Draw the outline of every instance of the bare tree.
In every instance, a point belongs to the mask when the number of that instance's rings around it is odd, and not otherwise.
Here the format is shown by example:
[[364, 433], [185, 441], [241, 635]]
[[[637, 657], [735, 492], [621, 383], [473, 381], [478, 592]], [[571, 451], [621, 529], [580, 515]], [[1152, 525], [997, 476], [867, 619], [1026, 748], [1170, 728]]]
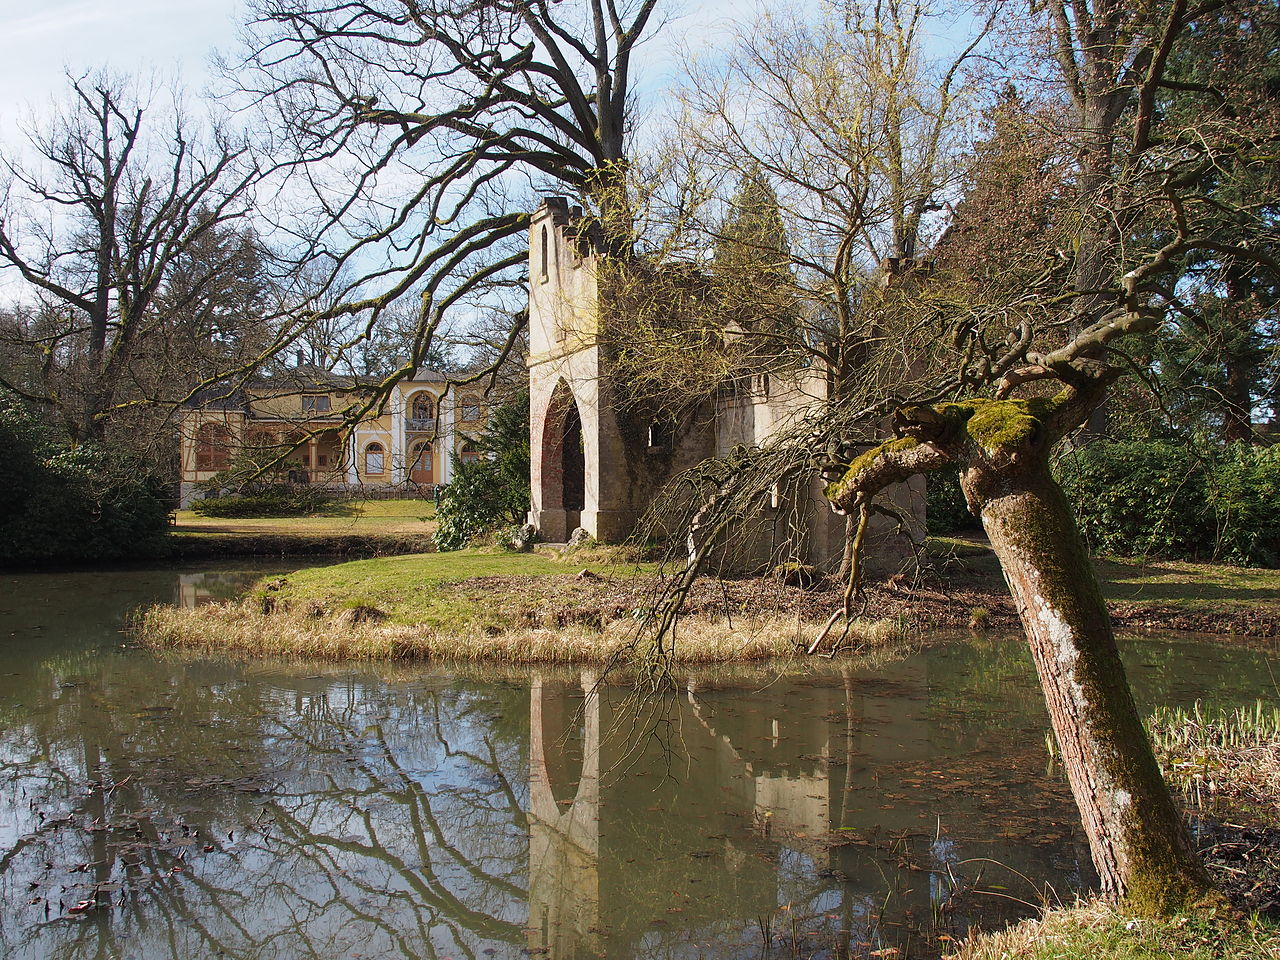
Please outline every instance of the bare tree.
[[[0, 270], [15, 278], [27, 295], [26, 322], [6, 329], [5, 348], [27, 359], [27, 378], [5, 380], [6, 386], [57, 411], [71, 437], [102, 440], [111, 419], [127, 408], [161, 399], [182, 400], [183, 391], [169, 392], [163, 370], [143, 358], [160, 354], [177, 326], [192, 322], [194, 299], [225, 279], [225, 256], [192, 257], [247, 214], [258, 168], [246, 143], [217, 128], [201, 134], [179, 108], [159, 108], [155, 95], [126, 79], [100, 73], [70, 79], [70, 96], [55, 115], [29, 131], [30, 158], [15, 152], [3, 157], [4, 207], [0, 219]], [[32, 377], [30, 361], [38, 357], [39, 369]]]
[[[633, 53], [648, 28], [657, 0], [596, 0], [574, 5], [512, 0], [480, 4], [351, 0], [326, 5], [308, 0], [259, 0], [249, 38], [252, 53], [237, 75], [240, 83], [272, 113], [281, 151], [290, 150], [296, 176], [288, 190], [289, 226], [300, 240], [298, 257], [328, 270], [327, 303], [311, 311], [311, 322], [343, 319], [349, 348], [373, 337], [385, 311], [401, 297], [418, 297], [417, 318], [406, 359], [377, 392], [378, 397], [431, 354], [450, 314], [483, 315], [503, 307], [510, 285], [521, 280], [527, 255], [523, 236], [538, 190], [576, 194], [599, 219], [606, 247], [623, 252], [631, 236], [626, 190]], [[498, 354], [484, 361], [494, 371], [518, 342], [524, 312], [505, 310], [514, 327]]]

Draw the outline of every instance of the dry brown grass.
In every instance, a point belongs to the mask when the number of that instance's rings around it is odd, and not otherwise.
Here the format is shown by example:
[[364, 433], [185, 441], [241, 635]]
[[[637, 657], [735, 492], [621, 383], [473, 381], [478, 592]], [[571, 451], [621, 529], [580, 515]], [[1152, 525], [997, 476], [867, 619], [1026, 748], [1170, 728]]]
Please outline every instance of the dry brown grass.
[[[515, 627], [505, 629], [471, 624], [445, 629], [391, 623], [347, 609], [331, 612], [316, 606], [264, 613], [260, 599], [188, 608], [154, 606], [139, 613], [130, 628], [142, 643], [157, 649], [182, 649], [247, 657], [282, 657], [327, 660], [425, 660], [456, 663], [600, 663], [643, 659], [647, 653], [634, 620], [615, 620], [598, 629], [576, 623], [558, 629]], [[726, 663], [791, 657], [817, 633], [817, 624], [799, 624], [793, 619], [735, 617], [733, 621], [698, 616], [681, 619], [676, 637], [673, 662], [684, 664]], [[881, 648], [905, 640], [901, 624], [891, 621], [857, 623], [851, 633], [851, 645], [863, 650]]]

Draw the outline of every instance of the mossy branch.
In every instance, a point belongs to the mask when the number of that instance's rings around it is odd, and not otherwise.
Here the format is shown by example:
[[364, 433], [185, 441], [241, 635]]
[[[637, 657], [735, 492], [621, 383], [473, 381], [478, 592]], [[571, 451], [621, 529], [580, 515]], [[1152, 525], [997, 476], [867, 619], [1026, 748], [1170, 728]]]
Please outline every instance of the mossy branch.
[[828, 484], [825, 493], [834, 512], [844, 515], [857, 510], [860, 500], [867, 500], [890, 485], [904, 481], [918, 474], [934, 471], [952, 462], [952, 456], [938, 446], [920, 441], [913, 437], [899, 437], [874, 447], [851, 462], [840, 479]]

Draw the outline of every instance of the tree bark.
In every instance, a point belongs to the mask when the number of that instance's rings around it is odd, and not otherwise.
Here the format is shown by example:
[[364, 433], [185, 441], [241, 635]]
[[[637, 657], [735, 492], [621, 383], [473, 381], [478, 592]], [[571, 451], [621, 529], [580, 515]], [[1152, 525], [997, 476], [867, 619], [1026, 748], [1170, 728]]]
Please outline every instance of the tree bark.
[[976, 504], [1017, 606], [1028, 639], [1068, 777], [1081, 815], [1105, 896], [1124, 899], [1145, 912], [1170, 912], [1202, 899], [1212, 889], [1153, 754], [1125, 675], [1108, 613], [1070, 507], [1041, 457], [1034, 463], [997, 469], [972, 460], [962, 474], [962, 485], [971, 504]]

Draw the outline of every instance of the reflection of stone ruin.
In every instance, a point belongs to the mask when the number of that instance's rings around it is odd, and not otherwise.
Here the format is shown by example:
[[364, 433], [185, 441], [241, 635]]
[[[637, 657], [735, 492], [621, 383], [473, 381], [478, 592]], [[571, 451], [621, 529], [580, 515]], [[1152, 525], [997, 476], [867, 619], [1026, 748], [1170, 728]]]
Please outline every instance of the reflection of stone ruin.
[[[769, 682], [747, 702], [733, 690], [692, 684], [662, 703], [639, 703], [628, 685], [598, 685], [598, 672], [587, 669], [571, 680], [534, 676], [530, 691], [528, 949], [553, 960], [663, 955], [657, 942], [699, 931], [722, 942], [752, 928], [759, 917], [808, 914], [846, 942], [906, 942], [946, 909], [961, 934], [979, 910], [987, 920], [1025, 916], [1016, 898], [1034, 898], [1034, 878], [1021, 887], [1016, 878], [1043, 875], [1046, 853], [1011, 826], [1008, 790], [1018, 776], [994, 785], [983, 780], [982, 765], [956, 766], [956, 727], [938, 719], [952, 709], [950, 676], [931, 676], [927, 659], [914, 658], [877, 669], [843, 666], [835, 683], [800, 677]], [[952, 900], [957, 876], [987, 874], [1018, 896]], [[1071, 843], [1059, 849], [1049, 875], [1078, 888], [1088, 851]], [[975, 778], [968, 788], [937, 789], [966, 776]], [[651, 735], [662, 728], [672, 732], [664, 744]], [[965, 865], [972, 856], [991, 867]]]
[[[564, 198], [549, 198], [533, 215], [530, 235], [529, 290], [532, 521], [545, 541], [563, 541], [579, 526], [599, 541], [618, 542], [634, 533], [638, 521], [669, 479], [694, 465], [742, 446], [757, 446], [792, 425], [828, 395], [825, 375], [815, 366], [788, 377], [763, 375], [735, 378], [674, 423], [659, 419], [651, 422], [619, 402], [620, 384], [602, 323], [608, 323], [595, 240], [576, 207], [571, 211]], [[844, 519], [829, 512], [817, 482], [797, 503], [777, 496], [760, 508], [755, 533], [740, 558], [751, 565], [797, 559], [828, 569], [838, 562], [844, 547]], [[900, 488], [894, 502], [923, 529], [923, 485]], [[886, 534], [878, 545], [881, 554], [893, 549]]]
[[[635, 726], [636, 706], [628, 686], [596, 686], [596, 672], [583, 670], [578, 684], [535, 678], [531, 688], [529, 946], [557, 960], [628, 955], [670, 908], [672, 925], [687, 929], [769, 915], [798, 891], [787, 891], [777, 863], [785, 850], [811, 863], [810, 877], [840, 871], [850, 875], [841, 906], [853, 928], [883, 899], [884, 877], [863, 847], [832, 847], [828, 838], [846, 824], [874, 822], [886, 830], [919, 826], [904, 815], [878, 810], [883, 793], [865, 774], [888, 759], [923, 759], [928, 753], [927, 682], [922, 663], [900, 669], [904, 698], [861, 697], [837, 686], [812, 689], [813, 696], [830, 702], [797, 721], [781, 693], [765, 692], [751, 713], [720, 711], [715, 692], [690, 687], [668, 708], [679, 732], [668, 755]], [[834, 728], [822, 715], [851, 709], [857, 714]], [[926, 883], [917, 898], [927, 915], [930, 892]], [[644, 769], [655, 775], [642, 782], [632, 776]], [[672, 778], [659, 776], [668, 761]]]

